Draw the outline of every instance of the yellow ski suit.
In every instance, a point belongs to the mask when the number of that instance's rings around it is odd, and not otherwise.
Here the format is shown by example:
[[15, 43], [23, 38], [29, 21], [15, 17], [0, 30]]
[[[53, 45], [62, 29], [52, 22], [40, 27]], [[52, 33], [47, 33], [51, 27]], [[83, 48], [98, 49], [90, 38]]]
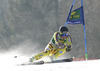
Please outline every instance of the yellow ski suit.
[[[51, 40], [45, 49], [44, 52], [38, 54], [34, 56], [36, 60], [40, 59], [46, 56], [49, 56], [51, 60], [57, 59], [58, 57], [62, 55], [66, 52], [71, 50], [72, 42], [71, 36], [69, 34], [66, 39], [63, 40], [63, 38], [62, 40], [59, 32], [55, 32]], [[53, 59], [52, 57], [53, 55]], [[69, 47], [69, 48], [68, 49], [68, 47]]]

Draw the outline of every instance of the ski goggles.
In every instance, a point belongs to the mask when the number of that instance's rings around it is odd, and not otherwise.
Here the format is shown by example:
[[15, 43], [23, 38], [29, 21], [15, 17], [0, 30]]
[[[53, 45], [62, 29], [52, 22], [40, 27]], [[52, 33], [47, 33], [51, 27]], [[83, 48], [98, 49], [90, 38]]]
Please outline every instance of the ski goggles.
[[62, 37], [67, 36], [70, 34], [66, 33], [68, 34], [61, 34], [61, 36], [64, 36]]

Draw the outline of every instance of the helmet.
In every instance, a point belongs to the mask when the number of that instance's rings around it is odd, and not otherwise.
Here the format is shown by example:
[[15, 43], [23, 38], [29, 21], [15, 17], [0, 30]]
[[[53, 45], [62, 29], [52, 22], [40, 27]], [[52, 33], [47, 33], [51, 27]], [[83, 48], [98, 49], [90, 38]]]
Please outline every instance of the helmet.
[[59, 28], [59, 32], [62, 33], [67, 33], [68, 32], [68, 28], [66, 26], [62, 26]]

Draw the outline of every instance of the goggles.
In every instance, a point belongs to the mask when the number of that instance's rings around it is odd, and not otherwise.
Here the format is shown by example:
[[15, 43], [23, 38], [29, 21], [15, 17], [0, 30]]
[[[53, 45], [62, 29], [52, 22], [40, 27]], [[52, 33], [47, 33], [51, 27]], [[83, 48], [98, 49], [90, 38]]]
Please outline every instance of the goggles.
[[70, 34], [66, 33], [68, 34], [61, 34], [61, 36], [64, 36], [62, 37], [67, 36]]

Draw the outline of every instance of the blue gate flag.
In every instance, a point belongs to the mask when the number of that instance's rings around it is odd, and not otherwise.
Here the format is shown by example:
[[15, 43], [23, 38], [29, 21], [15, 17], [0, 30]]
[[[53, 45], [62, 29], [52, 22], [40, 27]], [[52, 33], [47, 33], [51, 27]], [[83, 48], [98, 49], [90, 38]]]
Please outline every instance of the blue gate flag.
[[82, 13], [83, 9], [83, 6], [81, 6], [81, 7], [72, 11], [70, 16], [67, 20], [67, 23], [70, 24], [82, 24], [83, 22], [83, 11]]

